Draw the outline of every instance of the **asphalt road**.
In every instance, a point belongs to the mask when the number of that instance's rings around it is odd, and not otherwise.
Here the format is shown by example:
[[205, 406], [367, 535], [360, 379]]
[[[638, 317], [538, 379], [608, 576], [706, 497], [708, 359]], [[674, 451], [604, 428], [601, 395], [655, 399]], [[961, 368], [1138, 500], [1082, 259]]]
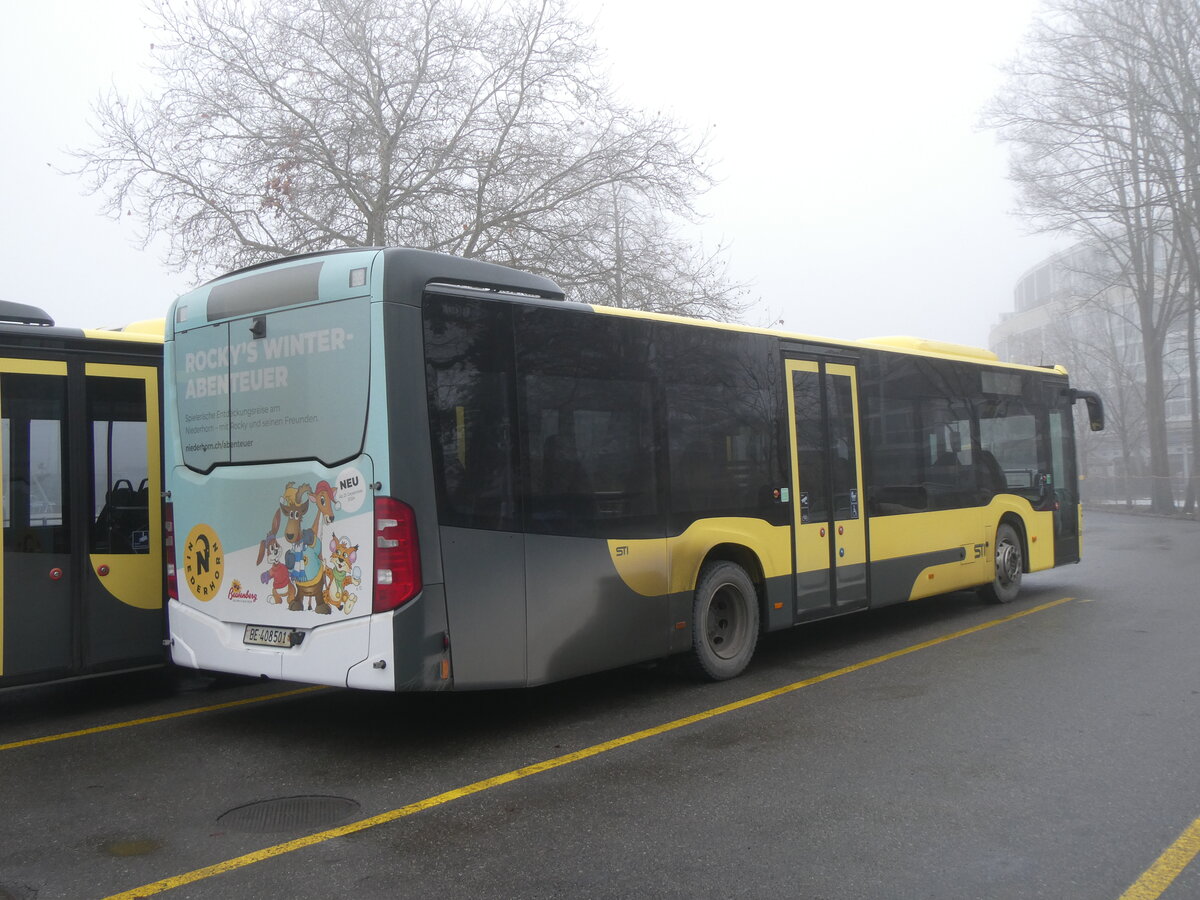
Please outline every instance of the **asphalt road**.
[[[221, 683], [190, 675], [174, 694], [145, 678], [128, 677], [0, 694], [0, 900], [126, 896], [412, 898], [505, 897], [1069, 898], [1142, 900], [1200, 898], [1200, 780], [1200, 524], [1094, 513], [1087, 516], [1084, 564], [1028, 577], [1018, 601], [995, 608], [964, 592], [767, 636], [745, 676], [716, 686], [695, 684], [671, 665], [624, 670], [534, 690], [448, 695], [383, 695], [273, 683]], [[1174, 882], [1143, 875], [1164, 858]]]

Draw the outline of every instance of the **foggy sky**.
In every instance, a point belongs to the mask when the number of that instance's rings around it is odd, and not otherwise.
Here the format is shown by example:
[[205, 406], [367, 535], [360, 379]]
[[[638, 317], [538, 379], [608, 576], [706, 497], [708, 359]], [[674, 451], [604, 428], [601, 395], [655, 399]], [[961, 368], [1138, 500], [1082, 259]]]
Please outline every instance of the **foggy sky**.
[[[1006, 150], [977, 125], [982, 106], [999, 86], [999, 66], [1015, 52], [1036, 8], [1035, 0], [914, 0], [906, 5], [874, 0], [858, 4], [744, 2], [734, 5], [658, 0], [576, 0], [583, 19], [594, 21], [598, 42], [607, 49], [610, 77], [628, 103], [669, 113], [696, 131], [711, 130], [710, 154], [721, 183], [703, 199], [705, 243], [729, 242], [732, 278], [752, 283], [751, 296], [762, 299], [746, 320], [759, 326], [782, 317], [786, 331], [849, 338], [902, 333], [985, 346], [988, 328], [1010, 304], [1016, 278], [1068, 241], [1027, 234], [1025, 225], [1008, 213], [1016, 203], [1006, 175]], [[112, 83], [126, 92], [140, 84], [153, 33], [143, 27], [140, 0], [44, 0], [11, 10], [0, 53], [7, 125], [0, 188], [6, 205], [0, 235], [7, 269], [0, 298], [41, 305], [63, 325], [101, 325], [162, 316], [173, 298], [192, 286], [190, 277], [167, 272], [154, 248], [140, 250], [137, 219], [103, 219], [98, 198], [84, 196], [80, 179], [57, 171], [74, 165], [62, 149], [89, 141], [89, 104]]]

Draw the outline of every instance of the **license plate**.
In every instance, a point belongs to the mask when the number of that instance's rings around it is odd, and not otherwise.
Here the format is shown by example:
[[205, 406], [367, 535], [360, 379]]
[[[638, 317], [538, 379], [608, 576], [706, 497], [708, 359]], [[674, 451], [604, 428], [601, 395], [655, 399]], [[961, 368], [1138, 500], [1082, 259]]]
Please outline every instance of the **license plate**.
[[292, 647], [295, 633], [294, 629], [247, 625], [245, 629], [243, 641], [246, 644], [283, 647]]

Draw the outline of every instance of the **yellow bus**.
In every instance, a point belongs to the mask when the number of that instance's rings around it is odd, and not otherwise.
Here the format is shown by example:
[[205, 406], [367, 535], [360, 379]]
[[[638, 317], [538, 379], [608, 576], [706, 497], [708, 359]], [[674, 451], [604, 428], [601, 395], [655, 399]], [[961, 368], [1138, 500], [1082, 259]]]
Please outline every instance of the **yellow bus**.
[[134, 324], [120, 330], [87, 330], [57, 327], [44, 311], [24, 304], [4, 302], [0, 304], [0, 498], [3, 510], [3, 549], [0, 555], [0, 688], [164, 665], [165, 616], [162, 543], [160, 390], [163, 320]]
[[972, 587], [998, 603], [1015, 598], [1024, 574], [1079, 561], [1080, 519], [1072, 417], [1076, 399], [1086, 398], [1093, 429], [1103, 427], [1099, 398], [1072, 388], [1063, 369], [1006, 365], [985, 351], [900, 337], [851, 343], [577, 304], [546, 278], [475, 261], [407, 249], [357, 249], [284, 259], [226, 275], [178, 299], [168, 321], [164, 359], [167, 495], [174, 535], [169, 613], [172, 658], [182, 666], [380, 690], [474, 689], [538, 684], [682, 653], [709, 679], [733, 678], [750, 662], [759, 634], [837, 615]]

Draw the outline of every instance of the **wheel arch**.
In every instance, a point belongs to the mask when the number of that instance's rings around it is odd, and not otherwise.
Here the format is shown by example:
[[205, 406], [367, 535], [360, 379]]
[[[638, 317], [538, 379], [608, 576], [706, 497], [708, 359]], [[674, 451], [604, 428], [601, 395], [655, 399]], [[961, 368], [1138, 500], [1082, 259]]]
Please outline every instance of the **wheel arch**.
[[759, 610], [759, 631], [763, 631], [767, 622], [766, 593], [766, 580], [763, 566], [757, 554], [745, 545], [729, 542], [725, 542], [713, 546], [702, 559], [693, 581], [693, 591], [697, 587], [705, 569], [711, 562], [726, 561], [737, 564], [746, 572], [754, 586]]
[[1022, 572], [1028, 575], [1031, 571], [1030, 564], [1030, 553], [1028, 531], [1024, 518], [1015, 512], [1010, 511], [1003, 513], [997, 523], [996, 529], [997, 534], [1001, 525], [1008, 525], [1014, 529], [1021, 543], [1022, 561]]

